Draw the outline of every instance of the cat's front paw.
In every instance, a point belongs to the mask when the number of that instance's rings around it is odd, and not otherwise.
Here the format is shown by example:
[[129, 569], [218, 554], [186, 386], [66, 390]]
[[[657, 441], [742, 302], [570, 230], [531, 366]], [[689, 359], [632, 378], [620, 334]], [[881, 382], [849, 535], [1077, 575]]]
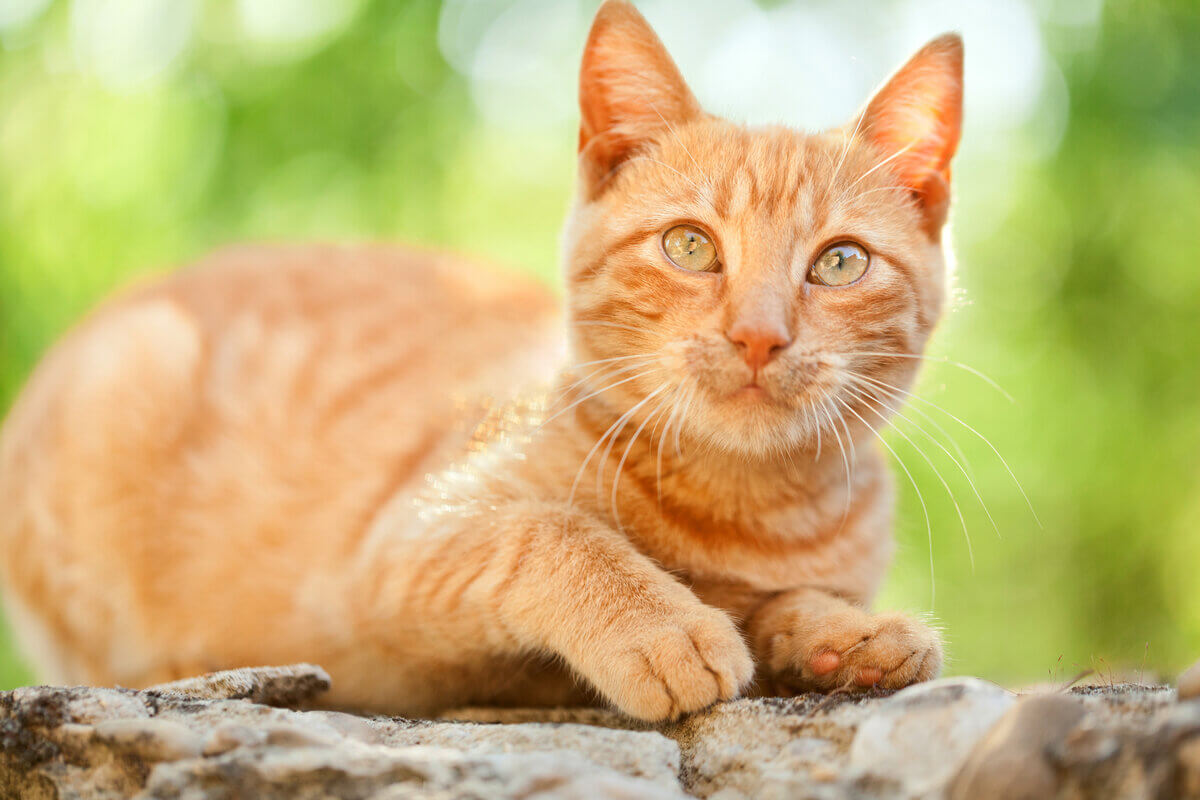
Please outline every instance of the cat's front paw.
[[651, 721], [669, 720], [737, 696], [753, 677], [754, 665], [751, 655], [734, 624], [724, 612], [700, 605], [696, 608], [674, 610], [645, 619], [612, 650], [597, 653], [585, 673], [587, 678], [622, 711], [636, 718]]
[[809, 620], [789, 630], [778, 631], [771, 638], [768, 665], [771, 682], [776, 690], [797, 692], [878, 687], [896, 689], [937, 677], [941, 669], [943, 658], [941, 641], [937, 633], [921, 621], [900, 613], [871, 614], [855, 607], [848, 606], [833, 613]]

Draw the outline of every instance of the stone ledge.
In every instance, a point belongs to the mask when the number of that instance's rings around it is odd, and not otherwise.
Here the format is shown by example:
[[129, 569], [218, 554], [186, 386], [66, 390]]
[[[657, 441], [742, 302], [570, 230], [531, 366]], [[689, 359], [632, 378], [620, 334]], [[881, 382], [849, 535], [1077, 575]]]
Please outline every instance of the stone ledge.
[[0, 693], [0, 797], [55, 798], [400, 798], [872, 798], [1165, 797], [1200, 797], [1200, 699], [1180, 701], [1172, 688], [1125, 685], [1071, 690], [1064, 693], [1019, 695], [973, 677], [945, 679], [893, 693], [740, 700], [719, 705], [674, 725], [648, 726], [600, 709], [464, 709], [435, 720], [413, 720], [300, 709], [330, 685], [319, 667], [298, 665], [219, 673], [139, 691], [121, 689], [33, 687]]

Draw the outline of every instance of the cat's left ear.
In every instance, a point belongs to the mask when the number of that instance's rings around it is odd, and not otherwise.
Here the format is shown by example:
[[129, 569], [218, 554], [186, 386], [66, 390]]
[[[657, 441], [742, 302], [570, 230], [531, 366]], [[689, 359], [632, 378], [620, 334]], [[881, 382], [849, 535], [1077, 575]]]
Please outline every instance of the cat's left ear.
[[580, 74], [579, 97], [581, 116], [579, 150], [584, 179], [595, 189], [626, 159], [670, 127], [693, 119], [702, 113], [699, 105], [670, 56], [649, 24], [628, 0], [608, 0], [598, 9], [584, 50]]
[[925, 214], [930, 231], [935, 235], [945, 221], [949, 203], [950, 162], [957, 148], [962, 123], [963, 47], [961, 36], [952, 33], [942, 35], [928, 43], [891, 77], [869, 102], [859, 123], [863, 134], [888, 161], [889, 167], [913, 193]]

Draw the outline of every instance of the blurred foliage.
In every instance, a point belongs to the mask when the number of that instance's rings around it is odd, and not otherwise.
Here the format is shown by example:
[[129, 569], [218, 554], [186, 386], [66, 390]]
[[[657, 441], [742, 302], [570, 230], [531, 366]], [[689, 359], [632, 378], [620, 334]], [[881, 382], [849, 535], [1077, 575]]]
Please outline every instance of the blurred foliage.
[[[948, 364], [931, 363], [918, 394], [974, 426], [1007, 460], [1042, 520], [1039, 527], [1004, 465], [982, 439], [932, 406], [917, 400], [904, 415], [940, 437], [921, 412], [935, 418], [965, 452], [965, 466], [996, 521], [997, 535], [958, 466], [903, 419], [888, 437], [920, 486], [930, 513], [938, 617], [950, 642], [950, 669], [1010, 682], [1072, 677], [1083, 668], [1171, 674], [1200, 655], [1200, 152], [1200, 17], [1194, 2], [1109, 2], [1095, 37], [1083, 42], [1047, 22], [1043, 32], [1065, 80], [1070, 113], [1057, 150], [1001, 163], [969, 158], [969, 141], [956, 174], [959, 302], [937, 335], [936, 356], [967, 362], [996, 379], [1016, 399], [1012, 404], [978, 377]], [[72, 61], [70, 4], [57, 1], [30, 23], [4, 34], [0, 54], [0, 408], [6, 408], [45, 347], [98, 298], [133, 275], [184, 262], [226, 242], [250, 239], [384, 238], [456, 248], [552, 279], [556, 271], [556, 236], [573, 181], [573, 138], [569, 129], [514, 131], [486, 126], [473, 108], [468, 83], [445, 63], [437, 48], [437, 2], [364, 2], [346, 26], [304, 44], [251, 41], [239, 31], [233, 2], [205, 3], [192, 42], [164, 78], [128, 92], [111, 90]], [[881, 603], [930, 611], [930, 546], [918, 497], [899, 470], [898, 562]], [[15, 653], [0, 640], [0, 687], [29, 680]], [[955, 491], [970, 533], [973, 556], [939, 478], [909, 441], [921, 447]]]

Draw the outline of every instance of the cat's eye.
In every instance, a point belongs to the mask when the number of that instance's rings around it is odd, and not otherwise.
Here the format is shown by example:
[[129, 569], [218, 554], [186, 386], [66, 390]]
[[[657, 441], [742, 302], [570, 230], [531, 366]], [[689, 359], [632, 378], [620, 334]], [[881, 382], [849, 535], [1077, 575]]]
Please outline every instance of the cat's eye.
[[662, 243], [664, 252], [675, 265], [690, 271], [716, 271], [720, 267], [716, 247], [709, 235], [693, 225], [684, 224], [672, 227], [664, 233]]
[[843, 242], [826, 248], [814, 262], [808, 276], [810, 282], [826, 286], [835, 287], [848, 285], [860, 279], [866, 273], [869, 263], [869, 257], [864, 248], [851, 242]]

